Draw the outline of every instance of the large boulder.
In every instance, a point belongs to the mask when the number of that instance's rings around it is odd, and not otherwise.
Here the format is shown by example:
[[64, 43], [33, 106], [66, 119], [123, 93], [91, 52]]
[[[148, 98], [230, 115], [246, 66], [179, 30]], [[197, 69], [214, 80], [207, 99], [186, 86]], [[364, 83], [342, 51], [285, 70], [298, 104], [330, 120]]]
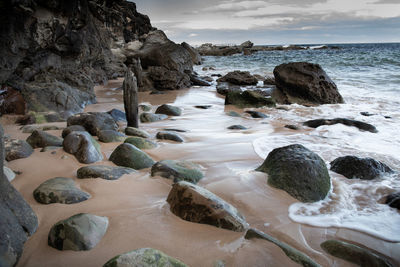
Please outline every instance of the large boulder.
[[43, 131], [37, 130], [35, 130], [27, 139], [27, 143], [33, 148], [43, 148], [49, 146], [62, 146], [63, 140], [62, 138], [52, 135]]
[[86, 131], [85, 127], [84, 127], [80, 125], [73, 125], [66, 127], [62, 132], [62, 138], [64, 138], [72, 132], [75, 131]]
[[96, 216], [96, 215], [80, 213], [59, 222], [54, 225], [51, 229], [48, 236], [48, 245], [59, 250], [87, 251], [93, 248], [101, 241], [107, 230], [109, 222], [107, 217]]
[[270, 152], [264, 162], [257, 170], [268, 174], [268, 184], [274, 187], [285, 190], [288, 193], [295, 198], [303, 202], [314, 202], [324, 199], [330, 190], [330, 177], [324, 161], [317, 154], [298, 144], [295, 144], [275, 149]]
[[97, 142], [88, 132], [84, 132], [74, 131], [67, 136], [64, 140], [63, 145], [64, 150], [68, 153], [72, 154], [76, 157], [79, 162], [88, 164], [103, 160], [103, 156], [100, 149], [100, 145]]
[[383, 163], [375, 160], [371, 158], [361, 158], [354, 156], [346, 156], [337, 158], [330, 163], [331, 167], [330, 169], [335, 172], [340, 174], [350, 179], [357, 178], [367, 180], [371, 180], [376, 178], [385, 173], [391, 173], [394, 171], [390, 167]]
[[304, 125], [309, 127], [316, 128], [324, 125], [328, 125], [343, 124], [343, 125], [355, 127], [362, 131], [368, 131], [373, 133], [377, 133], [378, 131], [375, 126], [372, 125], [364, 122], [345, 118], [336, 118], [334, 119], [320, 119], [310, 120], [303, 123]]
[[138, 170], [150, 167], [155, 163], [153, 159], [144, 152], [139, 149], [133, 145], [128, 143], [123, 143], [116, 148], [112, 153], [109, 159], [115, 164], [119, 166], [128, 167], [133, 169]]
[[122, 167], [111, 166], [95, 165], [91, 165], [93, 166], [89, 166], [81, 167], [81, 168], [77, 170], [77, 176], [79, 179], [94, 178], [101, 178], [107, 180], [116, 180], [126, 174], [134, 173], [135, 171], [134, 169]]
[[185, 181], [181, 181], [174, 184], [168, 196], [167, 201], [169, 203], [172, 213], [185, 220], [192, 222], [212, 225], [217, 227], [240, 232], [245, 231], [248, 225], [244, 218], [234, 207], [206, 189]]
[[151, 169], [151, 176], [160, 176], [169, 179], [173, 179], [174, 182], [185, 181], [195, 184], [205, 176], [201, 171], [199, 166], [191, 162], [186, 161], [168, 160], [163, 160], [154, 164]]
[[276, 105], [276, 104], [273, 98], [264, 96], [258, 92], [251, 90], [247, 90], [245, 91], [228, 91], [226, 95], [225, 101], [225, 105], [234, 105], [242, 108], [247, 107], [261, 107], [265, 106], [272, 107]]
[[236, 85], [257, 85], [258, 81], [257, 78], [250, 74], [250, 72], [246, 71], [232, 71], [234, 72], [229, 72], [229, 73], [222, 77], [217, 80], [219, 82], [227, 82]]
[[164, 267], [186, 267], [188, 266], [176, 259], [171, 257], [160, 251], [152, 248], [141, 248], [117, 256], [110, 259], [107, 263], [102, 266], [105, 267], [153, 267], [157, 266]]
[[16, 265], [22, 253], [24, 243], [36, 230], [38, 226], [38, 221], [34, 212], [21, 195], [10, 183], [3, 173], [4, 154], [3, 133], [3, 129], [0, 124], [0, 215], [0, 266], [10, 267]]
[[192, 59], [193, 64], [197, 65], [201, 65], [202, 64], [202, 60], [200, 55], [196, 49], [195, 49], [187, 43], [182, 41], [181, 46], [184, 48], [188, 51]]
[[287, 97], [290, 103], [296, 103], [306, 105], [328, 104], [343, 103], [343, 99], [338, 90], [335, 84], [320, 66], [321, 65], [304, 62], [291, 62], [293, 63], [282, 64], [276, 67], [273, 72], [275, 77], [275, 81], [277, 88], [281, 90]]
[[34, 151], [30, 144], [23, 140], [12, 139], [9, 139], [5, 140], [5, 159], [8, 161], [16, 160], [17, 159], [26, 158], [30, 156]]
[[72, 116], [68, 118], [67, 122], [67, 126], [76, 125], [80, 125], [84, 127], [90, 134], [96, 136], [100, 130], [118, 130], [118, 126], [113, 117], [109, 114], [105, 112], [89, 112], [87, 113], [80, 113]]

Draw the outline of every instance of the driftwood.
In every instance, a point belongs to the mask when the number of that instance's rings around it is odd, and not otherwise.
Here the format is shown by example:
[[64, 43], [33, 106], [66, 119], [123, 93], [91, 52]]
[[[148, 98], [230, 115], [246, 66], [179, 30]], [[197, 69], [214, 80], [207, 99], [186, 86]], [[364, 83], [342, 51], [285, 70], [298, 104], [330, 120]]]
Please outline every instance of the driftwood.
[[135, 75], [128, 69], [125, 75], [125, 76], [123, 84], [123, 94], [125, 113], [126, 113], [127, 125], [129, 127], [133, 127], [138, 128], [138, 92], [137, 81]]

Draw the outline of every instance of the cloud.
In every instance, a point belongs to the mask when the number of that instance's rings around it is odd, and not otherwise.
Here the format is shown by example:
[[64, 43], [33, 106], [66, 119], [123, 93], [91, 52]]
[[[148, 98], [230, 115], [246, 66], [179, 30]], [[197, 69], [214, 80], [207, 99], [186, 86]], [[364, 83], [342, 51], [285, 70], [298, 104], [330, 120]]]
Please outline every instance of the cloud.
[[374, 4], [400, 4], [399, 0], [378, 0], [378, 1], [371, 3]]
[[191, 37], [195, 37], [199, 35], [196, 33], [191, 33], [187, 36]]

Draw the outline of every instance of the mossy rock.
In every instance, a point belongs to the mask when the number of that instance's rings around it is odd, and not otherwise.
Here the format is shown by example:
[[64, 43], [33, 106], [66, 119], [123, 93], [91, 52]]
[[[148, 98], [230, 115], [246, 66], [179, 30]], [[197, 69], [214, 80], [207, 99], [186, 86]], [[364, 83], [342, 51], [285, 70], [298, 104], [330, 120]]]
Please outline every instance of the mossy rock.
[[133, 169], [124, 167], [109, 166], [97, 165], [91, 165], [93, 166], [89, 166], [81, 167], [77, 172], [77, 176], [79, 179], [92, 178], [101, 178], [107, 180], [116, 180], [123, 176], [123, 175], [128, 174], [135, 172], [137, 172]]
[[123, 143], [116, 148], [112, 153], [110, 157], [110, 161], [119, 166], [128, 167], [133, 169], [138, 170], [150, 167], [155, 163], [153, 159], [144, 152], [139, 149], [133, 145], [128, 143]]
[[183, 138], [181, 136], [176, 133], [168, 131], [161, 131], [156, 134], [156, 138], [162, 140], [167, 140], [174, 141], [180, 143], [184, 142]]
[[125, 128], [125, 134], [131, 136], [135, 136], [145, 138], [149, 138], [150, 136], [146, 131], [133, 127], [129, 127]]
[[249, 90], [241, 92], [242, 91], [231, 91], [227, 93], [225, 100], [225, 105], [233, 105], [237, 106], [241, 108], [250, 107], [261, 107], [265, 106], [270, 107], [275, 107], [276, 104], [274, 100], [270, 97], [263, 96], [263, 95], [257, 92]]
[[27, 139], [26, 141], [33, 147], [31, 148], [41, 148], [49, 146], [59, 146], [61, 147], [63, 143], [63, 139], [61, 138], [39, 130], [35, 130]]
[[152, 149], [158, 146], [157, 145], [157, 144], [151, 141], [141, 137], [130, 137], [125, 140], [125, 143], [129, 143], [140, 149]]
[[168, 117], [167, 115], [163, 114], [156, 114], [145, 112], [140, 115], [140, 121], [143, 123], [155, 122], [167, 119]]
[[123, 134], [119, 132], [112, 130], [100, 130], [97, 135], [100, 142], [106, 143], [117, 142], [122, 142], [125, 140], [126, 136]]
[[83, 163], [88, 164], [103, 160], [103, 156], [101, 152], [101, 148], [99, 144], [88, 132], [74, 131], [67, 136], [64, 140], [63, 145], [64, 150], [68, 153], [73, 154], [79, 162]]
[[151, 176], [160, 176], [168, 179], [172, 179], [176, 182], [181, 181], [186, 181], [195, 184], [204, 177], [203, 173], [200, 170], [199, 166], [191, 162], [186, 161], [168, 160], [162, 160], [153, 165], [151, 169]]

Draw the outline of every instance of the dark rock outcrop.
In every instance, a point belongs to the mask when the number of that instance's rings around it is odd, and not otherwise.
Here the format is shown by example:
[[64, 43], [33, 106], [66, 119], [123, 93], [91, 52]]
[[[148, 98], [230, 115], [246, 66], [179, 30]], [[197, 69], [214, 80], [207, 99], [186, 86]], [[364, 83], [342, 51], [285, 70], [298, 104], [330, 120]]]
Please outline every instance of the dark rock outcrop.
[[150, 167], [155, 163], [153, 159], [144, 152], [139, 149], [133, 145], [128, 143], [123, 143], [114, 150], [110, 156], [109, 160], [115, 164], [119, 166], [128, 167], [133, 169], [138, 170]]
[[336, 118], [334, 119], [322, 119], [310, 120], [303, 123], [304, 125], [309, 127], [316, 128], [323, 125], [332, 125], [340, 123], [341, 124], [348, 126], [352, 126], [357, 128], [362, 131], [368, 131], [373, 133], [377, 133], [379, 131], [373, 125], [363, 122], [360, 121], [343, 118]]
[[100, 149], [100, 146], [94, 138], [87, 132], [82, 132], [74, 131], [65, 138], [63, 142], [63, 147], [66, 152], [74, 155], [79, 162], [88, 164], [103, 160], [103, 156]]
[[269, 153], [265, 161], [257, 170], [268, 174], [268, 184], [274, 187], [285, 190], [288, 193], [295, 198], [303, 202], [314, 202], [324, 199], [330, 190], [330, 177], [324, 161], [317, 154], [298, 144], [295, 144], [275, 149]]
[[232, 71], [234, 72], [230, 72], [224, 76], [218, 79], [217, 82], [227, 82], [236, 85], [257, 85], [258, 81], [257, 78], [250, 74], [250, 72], [246, 71]]
[[247, 91], [231, 91], [226, 94], [225, 103], [225, 105], [234, 105], [242, 108], [247, 107], [261, 107], [265, 106], [272, 107], [276, 105], [276, 104], [273, 98], [264, 96], [258, 92], [250, 90], [245, 90]]
[[184, 43], [181, 43], [181, 46], [186, 49], [189, 53], [192, 59], [193, 64], [197, 65], [201, 65], [202, 64], [202, 60], [200, 55], [198, 51], [187, 43], [186, 42], [182, 42]]
[[393, 193], [387, 196], [386, 199], [385, 203], [389, 205], [390, 207], [399, 209], [400, 211], [400, 192], [395, 192], [397, 193]]
[[63, 140], [62, 138], [52, 135], [43, 131], [37, 130], [35, 130], [26, 140], [29, 145], [33, 148], [43, 148], [49, 146], [62, 146]]
[[77, 170], [77, 176], [79, 179], [94, 178], [101, 178], [107, 180], [116, 180], [123, 176], [123, 175], [128, 174], [135, 172], [135, 170], [130, 168], [120, 167], [111, 166], [95, 165], [91, 165], [93, 166], [89, 166], [81, 167], [81, 168]]
[[314, 64], [305, 62], [291, 62], [293, 63], [282, 64], [274, 68], [275, 83], [278, 89], [282, 91], [287, 96], [289, 103], [296, 103], [306, 105], [331, 104], [343, 103], [343, 99], [338, 90], [335, 84], [318, 64]]
[[197, 50], [201, 56], [228, 56], [236, 54], [242, 53], [243, 48], [239, 46], [217, 46], [210, 43], [206, 43], [197, 48]]
[[174, 182], [185, 181], [195, 184], [205, 176], [201, 171], [198, 165], [191, 162], [186, 161], [168, 160], [163, 160], [154, 164], [151, 169], [151, 176], [160, 176], [169, 179], [173, 179]]
[[78, 125], [82, 126], [92, 135], [96, 136], [100, 130], [118, 130], [118, 126], [115, 121], [111, 115], [105, 112], [90, 112], [86, 113], [80, 113], [75, 115], [68, 118], [67, 122], [67, 126]]
[[8, 161], [16, 160], [17, 159], [26, 158], [30, 156], [34, 151], [30, 144], [23, 140], [11, 139], [7, 139], [9, 140], [5, 140], [5, 159]]
[[391, 173], [394, 171], [390, 167], [383, 163], [375, 160], [371, 158], [361, 158], [354, 156], [343, 156], [345, 157], [340, 157], [334, 160], [330, 163], [331, 167], [330, 169], [335, 172], [340, 174], [350, 179], [357, 178], [366, 180], [370, 180], [374, 179], [378, 177], [384, 173]]

